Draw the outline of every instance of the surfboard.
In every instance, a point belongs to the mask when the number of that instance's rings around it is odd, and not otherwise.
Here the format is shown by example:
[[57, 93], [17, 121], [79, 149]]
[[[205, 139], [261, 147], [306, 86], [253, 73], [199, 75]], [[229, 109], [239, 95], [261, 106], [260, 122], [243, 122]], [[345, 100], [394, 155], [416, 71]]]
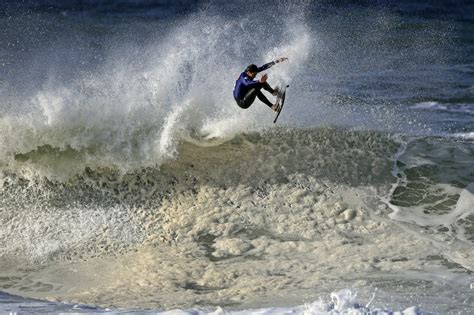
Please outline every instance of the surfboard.
[[279, 105], [278, 109], [276, 113], [276, 116], [273, 122], [274, 123], [276, 123], [279, 116], [281, 112], [285, 102], [286, 93], [286, 89], [290, 86], [288, 84], [281, 89], [280, 93], [277, 98], [277, 102]]

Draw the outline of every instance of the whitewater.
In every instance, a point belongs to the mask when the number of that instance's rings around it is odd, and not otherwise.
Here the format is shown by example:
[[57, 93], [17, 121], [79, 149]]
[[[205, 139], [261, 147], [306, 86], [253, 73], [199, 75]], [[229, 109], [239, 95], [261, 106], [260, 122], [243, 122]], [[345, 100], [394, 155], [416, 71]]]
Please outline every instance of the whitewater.
[[[436, 1], [428, 9], [420, 3], [334, 5], [313, 1], [269, 3], [172, 2], [154, 6], [141, 1], [72, 3], [27, 1], [22, 4], [7, 3], [0, 19], [0, 70], [0, 312], [125, 312], [179, 314], [351, 314], [403, 312], [407, 314], [471, 314], [474, 307], [474, 108], [473, 11], [467, 2], [452, 7]], [[263, 64], [283, 56], [290, 59], [267, 70], [271, 86], [289, 84], [285, 108], [275, 126], [272, 112], [257, 100], [248, 110], [239, 109], [231, 95], [236, 78], [249, 63]]]

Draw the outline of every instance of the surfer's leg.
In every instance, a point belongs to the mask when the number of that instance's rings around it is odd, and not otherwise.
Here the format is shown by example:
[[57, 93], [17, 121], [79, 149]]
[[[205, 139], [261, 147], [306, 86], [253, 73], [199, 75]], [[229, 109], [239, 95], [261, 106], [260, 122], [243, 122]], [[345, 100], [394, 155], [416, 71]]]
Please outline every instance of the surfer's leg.
[[271, 88], [271, 87], [266, 81], [263, 85], [263, 89], [264, 89], [269, 92], [273, 95], [276, 95], [277, 92], [276, 89]]
[[260, 101], [261, 101], [271, 108], [273, 109], [274, 106], [275, 105], [271, 103], [265, 96], [261, 91], [257, 91], [257, 94], [256, 95]]
[[245, 109], [251, 106], [257, 96], [257, 93], [261, 93], [258, 88], [254, 88], [250, 90], [249, 90], [242, 100], [240, 100], [237, 102], [238, 106], [244, 109]]

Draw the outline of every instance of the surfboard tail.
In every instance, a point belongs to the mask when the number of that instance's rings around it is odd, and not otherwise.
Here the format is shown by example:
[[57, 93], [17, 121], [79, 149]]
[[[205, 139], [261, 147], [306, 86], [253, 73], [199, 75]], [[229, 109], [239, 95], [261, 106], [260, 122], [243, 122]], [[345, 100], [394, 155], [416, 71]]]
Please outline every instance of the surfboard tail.
[[279, 106], [278, 107], [276, 116], [273, 122], [274, 123], [276, 123], [284, 105], [286, 94], [286, 90], [289, 86], [290, 85], [286, 85], [286, 86], [283, 90], [281, 95], [278, 99], [277, 102], [279, 102]]

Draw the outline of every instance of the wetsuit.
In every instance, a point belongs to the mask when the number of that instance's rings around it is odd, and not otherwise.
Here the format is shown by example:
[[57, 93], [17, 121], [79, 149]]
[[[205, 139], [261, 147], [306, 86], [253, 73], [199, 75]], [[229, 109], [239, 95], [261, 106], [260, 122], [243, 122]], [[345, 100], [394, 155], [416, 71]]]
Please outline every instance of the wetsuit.
[[[242, 72], [236, 82], [233, 93], [238, 106], [245, 109], [251, 106], [254, 101], [256, 97], [272, 109], [273, 104], [265, 97], [265, 95], [259, 90], [263, 89], [268, 91], [273, 94], [275, 92], [268, 83], [262, 83], [258, 81], [251, 80], [248, 76], [246, 72]], [[265, 64], [257, 69], [257, 73], [265, 70], [271, 67], [277, 63], [271, 62], [266, 64]]]

